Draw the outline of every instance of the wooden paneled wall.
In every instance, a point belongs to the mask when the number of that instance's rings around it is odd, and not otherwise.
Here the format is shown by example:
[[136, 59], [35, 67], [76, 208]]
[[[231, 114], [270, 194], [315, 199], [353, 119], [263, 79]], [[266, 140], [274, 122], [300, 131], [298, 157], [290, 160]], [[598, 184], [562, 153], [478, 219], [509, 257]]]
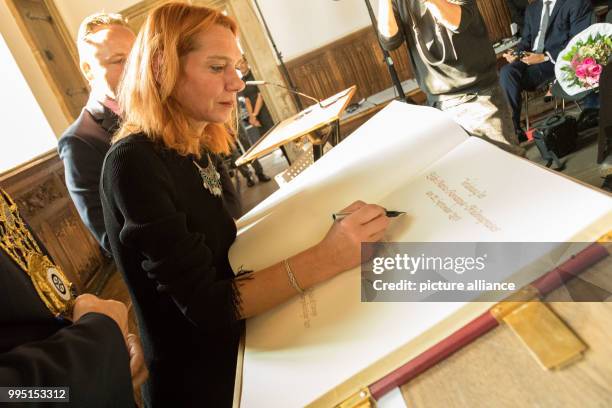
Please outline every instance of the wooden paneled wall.
[[[392, 83], [373, 29], [369, 26], [316, 50], [291, 60], [286, 63], [291, 76], [300, 91], [318, 98], [325, 98], [356, 83], [357, 90], [353, 100], [354, 102], [390, 87]], [[510, 36], [510, 17], [505, 0], [478, 0], [478, 6], [484, 19], [492, 42]], [[413, 77], [405, 45], [391, 53], [398, 75], [402, 81]]]
[[488, 31], [491, 42], [494, 43], [500, 40], [511, 36], [510, 26], [511, 22], [511, 17], [506, 2], [508, 0], [478, 0], [477, 4]]
[[80, 291], [95, 291], [106, 277], [107, 273], [114, 268], [112, 261], [103, 256], [97, 243], [81, 221], [65, 187], [63, 162], [59, 159], [57, 152], [53, 151], [14, 170], [0, 175], [0, 186], [10, 194], [17, 204], [21, 214], [45, 246], [52, 257], [62, 268]]
[[[300, 91], [318, 98], [325, 98], [356, 84], [357, 88], [353, 101], [357, 101], [387, 88], [391, 86], [391, 81], [375, 33], [371, 27], [366, 27], [328, 45], [287, 62], [287, 67], [293, 80]], [[402, 46], [391, 53], [401, 81], [412, 77], [412, 69], [407, 56], [406, 49]]]

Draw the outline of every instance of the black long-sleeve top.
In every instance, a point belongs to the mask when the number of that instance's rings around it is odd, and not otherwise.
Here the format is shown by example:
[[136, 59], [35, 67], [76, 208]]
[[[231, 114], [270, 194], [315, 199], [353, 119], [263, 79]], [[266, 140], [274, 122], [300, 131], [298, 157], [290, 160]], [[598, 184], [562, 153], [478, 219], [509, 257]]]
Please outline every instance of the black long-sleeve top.
[[[242, 325], [237, 316], [237, 295], [233, 273], [228, 260], [228, 251], [236, 236], [236, 226], [221, 198], [213, 196], [204, 186], [193, 156], [182, 156], [149, 140], [143, 135], [132, 135], [113, 145], [105, 158], [101, 183], [101, 195], [106, 228], [114, 257], [125, 278], [135, 304], [147, 363], [151, 375], [143, 398], [153, 406], [231, 406], [239, 335]], [[220, 171], [225, 171], [221, 162], [216, 158], [212, 160]], [[205, 169], [208, 160], [205, 154], [198, 164]]]

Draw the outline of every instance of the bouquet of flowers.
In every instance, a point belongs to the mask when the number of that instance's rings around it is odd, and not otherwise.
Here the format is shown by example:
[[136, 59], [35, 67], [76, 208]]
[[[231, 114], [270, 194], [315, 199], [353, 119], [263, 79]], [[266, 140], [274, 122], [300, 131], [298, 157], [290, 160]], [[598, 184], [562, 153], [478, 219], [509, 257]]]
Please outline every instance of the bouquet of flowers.
[[559, 55], [555, 69], [556, 77], [565, 92], [570, 95], [574, 95], [587, 90], [597, 88], [599, 84], [599, 78], [604, 66], [606, 65], [612, 56], [612, 24], [602, 23], [592, 25], [574, 37]]

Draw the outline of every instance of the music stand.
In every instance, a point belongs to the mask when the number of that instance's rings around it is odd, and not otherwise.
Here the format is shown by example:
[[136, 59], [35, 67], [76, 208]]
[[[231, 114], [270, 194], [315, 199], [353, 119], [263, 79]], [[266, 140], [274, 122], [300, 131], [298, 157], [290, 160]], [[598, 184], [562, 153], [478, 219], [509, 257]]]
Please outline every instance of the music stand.
[[[293, 116], [280, 122], [271, 129], [262, 137], [246, 152], [236, 160], [235, 165], [239, 166], [252, 161], [270, 152], [283, 145], [319, 129], [331, 123], [333, 124], [332, 137], [333, 144], [337, 144], [339, 140], [339, 120], [342, 113], [350, 101], [357, 87], [354, 85], [349, 88], [338, 93], [317, 104], [312, 105]], [[313, 141], [313, 158], [315, 162], [323, 153], [323, 146], [327, 141], [328, 137]]]

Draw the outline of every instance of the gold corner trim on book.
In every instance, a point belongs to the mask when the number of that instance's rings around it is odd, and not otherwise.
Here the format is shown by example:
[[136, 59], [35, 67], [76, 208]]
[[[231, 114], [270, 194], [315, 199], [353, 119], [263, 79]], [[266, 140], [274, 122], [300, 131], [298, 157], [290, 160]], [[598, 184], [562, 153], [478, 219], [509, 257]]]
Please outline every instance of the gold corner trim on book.
[[515, 294], [507, 301], [501, 302], [490, 309], [492, 314], [499, 322], [506, 323], [519, 338], [542, 367], [549, 370], [562, 368], [581, 358], [587, 347], [553, 311], [538, 299], [536, 287], [528, 286]]
[[503, 323], [506, 316], [512, 313], [527, 302], [539, 301], [540, 292], [534, 286], [529, 285], [514, 293], [504, 300], [498, 303], [490, 309], [490, 312], [499, 323]]
[[376, 406], [369, 389], [366, 387], [359, 390], [359, 391], [352, 395], [342, 402], [333, 408], [372, 408]]
[[602, 243], [600, 244], [607, 243], [612, 243], [612, 231], [609, 231], [609, 232], [601, 236], [597, 241], [597, 243]]

